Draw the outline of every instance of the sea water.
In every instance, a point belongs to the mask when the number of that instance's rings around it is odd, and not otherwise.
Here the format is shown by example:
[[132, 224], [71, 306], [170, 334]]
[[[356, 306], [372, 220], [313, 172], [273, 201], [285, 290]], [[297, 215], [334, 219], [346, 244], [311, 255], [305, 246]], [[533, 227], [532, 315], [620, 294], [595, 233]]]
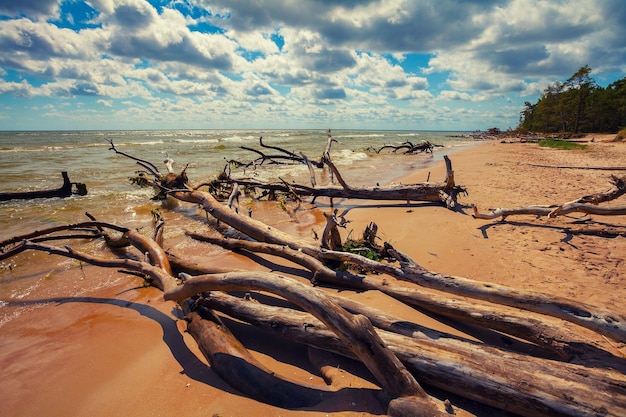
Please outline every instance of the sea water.
[[[241, 147], [258, 149], [268, 155], [274, 155], [279, 152], [259, 146], [259, 138], [263, 137], [264, 144], [282, 148], [315, 160], [320, 158], [327, 144], [327, 132], [323, 130], [281, 130], [263, 131], [241, 130], [165, 130], [161, 131], [74, 131], [0, 132], [0, 192], [27, 191], [58, 188], [62, 185], [61, 171], [67, 171], [72, 181], [87, 184], [88, 196], [64, 199], [20, 200], [0, 202], [0, 241], [26, 230], [59, 222], [78, 221], [81, 213], [85, 211], [122, 221], [126, 217], [132, 221], [133, 207], [142, 205], [149, 201], [153, 191], [132, 185], [128, 179], [142, 168], [133, 161], [110, 150], [110, 141], [120, 151], [155, 164], [163, 174], [167, 171], [163, 162], [168, 157], [175, 161], [174, 170], [179, 173], [186, 165], [191, 184], [212, 179], [228, 166], [234, 176], [245, 176], [265, 181], [299, 178], [308, 183], [308, 172], [305, 164], [279, 165], [266, 163], [255, 168], [236, 168], [227, 161], [251, 162], [260, 155]], [[331, 132], [333, 139], [331, 158], [350, 185], [361, 186], [385, 185], [406, 175], [412, 170], [423, 167], [455, 149], [472, 143], [472, 139], [456, 132], [380, 131], [337, 130]], [[387, 145], [397, 145], [408, 140], [415, 144], [428, 141], [438, 145], [433, 155], [422, 153], [408, 156], [388, 153], [379, 154], [369, 151]]]
[[[59, 188], [62, 183], [61, 171], [67, 171], [72, 182], [85, 183], [89, 193], [85, 196], [0, 202], [0, 241], [29, 232], [63, 224], [87, 221], [86, 212], [100, 220], [135, 229], [149, 228], [152, 220], [151, 211], [160, 204], [152, 200], [154, 189], [137, 187], [128, 180], [143, 168], [134, 161], [110, 150], [112, 142], [119, 151], [156, 164], [161, 173], [167, 172], [163, 162], [167, 157], [174, 160], [174, 172], [180, 172], [185, 166], [191, 184], [211, 180], [227, 168], [233, 177], [247, 177], [262, 181], [298, 181], [308, 185], [309, 173], [305, 164], [258, 164], [244, 168], [228, 163], [233, 160], [245, 163], [255, 160], [260, 155], [244, 148], [254, 148], [268, 155], [278, 155], [276, 150], [260, 147], [260, 136], [265, 145], [279, 147], [318, 161], [327, 146], [328, 131], [321, 130], [165, 130], [143, 131], [54, 131], [0, 132], [0, 192], [30, 191]], [[386, 131], [337, 130], [331, 132], [333, 140], [330, 156], [350, 186], [382, 186], [399, 181], [413, 170], [426, 167], [454, 151], [472, 145], [476, 141], [462, 132]], [[54, 287], [49, 271], [76, 267], [76, 262], [38, 253], [31, 253], [0, 262], [0, 326], [20, 309], [2, 310], [7, 301], [27, 297], [38, 288]], [[182, 235], [187, 221], [201, 222], [203, 218], [194, 205], [182, 205], [169, 216], [174, 225], [170, 230], [170, 239]], [[433, 154], [420, 153], [408, 155], [371, 151], [386, 145], [398, 145], [407, 141], [417, 144], [427, 140], [436, 145]], [[79, 244], [84, 251], [102, 251], [102, 241]], [[86, 286], [82, 284], [58, 289], [62, 293], [70, 291], [74, 295]], [[92, 285], [108, 285], [105, 281]]]

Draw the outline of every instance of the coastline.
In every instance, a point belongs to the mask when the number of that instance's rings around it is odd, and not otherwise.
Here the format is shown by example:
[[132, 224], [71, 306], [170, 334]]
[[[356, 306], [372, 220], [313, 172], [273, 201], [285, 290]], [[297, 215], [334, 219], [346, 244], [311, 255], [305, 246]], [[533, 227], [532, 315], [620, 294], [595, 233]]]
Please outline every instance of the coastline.
[[[0, 414], [4, 416], [48, 415], [105, 416], [120, 412], [130, 415], [243, 416], [248, 415], [319, 416], [337, 414], [346, 416], [379, 415], [386, 413], [372, 395], [352, 391], [309, 410], [283, 410], [240, 396], [209, 369], [191, 337], [183, 331], [185, 326], [173, 310], [174, 304], [163, 301], [159, 290], [143, 287], [141, 279], [89, 266], [62, 271], [54, 278], [93, 282], [95, 289], [76, 298], [50, 293], [51, 303], [23, 314], [0, 327], [0, 398]], [[429, 204], [406, 205], [336, 201], [338, 209], [348, 209], [349, 229], [358, 234], [372, 220], [379, 225], [379, 235], [431, 271], [541, 291], [605, 307], [626, 318], [626, 307], [622, 303], [626, 279], [626, 265], [622, 259], [626, 249], [626, 237], [612, 239], [581, 235], [569, 236], [566, 229], [586, 217], [599, 226], [626, 227], [626, 220], [617, 216], [606, 218], [577, 215], [541, 220], [530, 216], [514, 216], [506, 222], [473, 219], [468, 207], [460, 213]], [[451, 154], [456, 183], [467, 188], [469, 194], [458, 197], [462, 206], [477, 205], [480, 209], [563, 202], [608, 189], [610, 171], [574, 170], [535, 167], [529, 163], [551, 165], [620, 166], [626, 155], [626, 144], [595, 141], [588, 151], [564, 151], [538, 148], [535, 144], [503, 143], [496, 139]], [[323, 381], [306, 363], [306, 352], [294, 352], [289, 343], [271, 343], [259, 333], [238, 327], [238, 334], [261, 360], [278, 373], [323, 387]], [[350, 297], [415, 321], [416, 313], [377, 293], [353, 293]], [[439, 162], [414, 172], [400, 182], [443, 181], [446, 168]], [[353, 388], [375, 387], [362, 369], [347, 362], [341, 383]], [[570, 326], [582, 339], [622, 356], [626, 355], [626, 347]], [[242, 256], [220, 254], [220, 261], [239, 268], [261, 268]], [[114, 286], [99, 288], [94, 284], [104, 275], [117, 274]], [[24, 304], [33, 302], [28, 296], [11, 301]], [[314, 214], [305, 224], [318, 222], [319, 215]], [[35, 279], [17, 272], [18, 279]], [[292, 223], [284, 227], [298, 229]], [[433, 320], [426, 325], [439, 326]], [[444, 327], [451, 332], [461, 330]], [[282, 362], [270, 357], [275, 354]]]

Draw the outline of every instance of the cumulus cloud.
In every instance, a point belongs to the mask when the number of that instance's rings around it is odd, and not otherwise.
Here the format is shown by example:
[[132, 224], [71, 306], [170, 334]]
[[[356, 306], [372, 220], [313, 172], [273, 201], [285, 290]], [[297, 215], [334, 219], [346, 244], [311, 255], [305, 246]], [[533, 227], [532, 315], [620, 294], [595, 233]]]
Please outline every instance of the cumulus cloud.
[[[423, 0], [298, 0], [169, 0], [158, 2], [141, 0], [37, 0], [0, 0], [0, 93], [6, 97], [97, 98], [101, 108], [128, 107], [127, 118], [155, 111], [165, 120], [168, 110], [177, 116], [186, 108], [185, 120], [203, 120], [209, 107], [218, 118], [249, 120], [271, 111], [285, 120], [308, 121], [339, 117], [352, 121], [372, 118], [395, 127], [400, 119], [409, 126], [412, 121], [430, 119], [434, 127], [453, 121], [441, 103], [456, 107], [449, 111], [469, 122], [499, 114], [515, 123], [520, 109], [501, 106], [502, 101], [523, 104], [529, 95], [537, 95], [551, 81], [565, 78], [587, 63], [599, 74], [612, 78], [626, 70], [626, 1], [605, 0], [588, 9], [589, 0], [566, 0], [551, 2], [536, 0]], [[475, 111], [476, 103], [494, 106], [491, 112]], [[140, 109], [148, 101], [151, 108]]]
[[0, 14], [11, 16], [18, 16], [25, 14], [37, 19], [40, 19], [58, 16], [58, 0], [0, 0]]

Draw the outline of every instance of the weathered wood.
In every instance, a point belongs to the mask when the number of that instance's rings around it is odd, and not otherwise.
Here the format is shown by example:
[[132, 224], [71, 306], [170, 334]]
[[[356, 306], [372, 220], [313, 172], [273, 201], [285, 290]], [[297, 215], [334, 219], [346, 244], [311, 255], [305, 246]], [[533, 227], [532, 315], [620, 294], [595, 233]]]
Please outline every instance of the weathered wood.
[[317, 187], [314, 173], [311, 167], [312, 162], [304, 156], [300, 157], [290, 152], [282, 150], [288, 154], [285, 158], [292, 160], [296, 158], [301, 162], [308, 164], [312, 186], [307, 186], [303, 184], [265, 183], [245, 178], [233, 178], [229, 176], [215, 181], [224, 183], [237, 184], [276, 192], [295, 193], [300, 197], [309, 196], [315, 198], [319, 197], [375, 200], [392, 201], [421, 201], [442, 203], [451, 209], [455, 208], [456, 196], [466, 191], [463, 187], [455, 185], [451, 162], [448, 157], [444, 156], [447, 170], [446, 178], [443, 184], [422, 183], [418, 184], [405, 184], [386, 186], [364, 187], [353, 187], [348, 184], [332, 161], [329, 154], [332, 139], [329, 132], [329, 139], [327, 147], [320, 161], [316, 166], [327, 165], [334, 178], [339, 182], [340, 186], [329, 185]]
[[409, 280], [421, 286], [446, 292], [452, 294], [468, 297], [526, 310], [567, 321], [621, 341], [626, 341], [626, 319], [608, 310], [595, 306], [590, 306], [578, 301], [574, 301], [554, 295], [550, 295], [530, 290], [516, 289], [493, 283], [477, 281], [462, 277], [426, 272], [422, 269], [406, 268], [403, 275], [397, 278]]
[[[64, 252], [66, 256], [71, 256], [84, 261], [98, 265], [99, 263], [103, 266], [108, 266], [121, 267], [131, 269], [130, 266], [134, 265], [140, 270], [144, 273], [151, 275], [158, 278], [165, 274], [161, 268], [147, 267], [144, 265], [145, 263], [127, 260], [122, 261], [116, 261], [109, 263], [103, 263], [99, 260], [86, 257], [78, 258], [78, 252], [66, 250]], [[161, 282], [170, 281], [171, 277], [167, 276], [163, 278], [160, 278]], [[50, 251], [50, 253], [55, 253], [62, 254], [62, 252], [56, 252]], [[165, 285], [161, 283], [161, 287], [165, 287]], [[498, 384], [502, 384], [501, 380]], [[88, 223], [95, 223], [93, 222], [85, 222]]]
[[[468, 323], [481, 322], [483, 326], [516, 335], [539, 344], [544, 344], [567, 357], [568, 351], [558, 349], [562, 333], [555, 321], [544, 316], [557, 314], [560, 319], [569, 320], [622, 341], [624, 319], [614, 317], [608, 312], [597, 313], [586, 306], [560, 302], [547, 306], [540, 305], [546, 300], [536, 297], [522, 307], [524, 311], [504, 306], [526, 295], [507, 288], [482, 287], [483, 283], [470, 282], [430, 273], [406, 257], [397, 252], [400, 267], [375, 262], [359, 256], [320, 249], [319, 244], [291, 236], [272, 227], [238, 214], [217, 202], [210, 194], [182, 189], [178, 187], [169, 187], [168, 193], [176, 198], [198, 204], [209, 214], [254, 239], [268, 245], [283, 245], [286, 252], [300, 251], [304, 257], [313, 257], [373, 265], [378, 270], [401, 279], [417, 281], [420, 286], [440, 287], [445, 293], [457, 291], [463, 298], [468, 294], [477, 299], [485, 298], [500, 304], [491, 304], [455, 298], [439, 293], [437, 302], [433, 302], [433, 294], [423, 295], [422, 305], [416, 302], [424, 291], [416, 283], [390, 284], [392, 278], [341, 274], [325, 269], [314, 269], [314, 274], [333, 282], [351, 283], [362, 289], [378, 289], [407, 304], [421, 307]], [[593, 415], [586, 404], [598, 404], [597, 399], [620, 393], [593, 410], [597, 415], [611, 415], [614, 411], [603, 407], [608, 404], [619, 412], [624, 410], [623, 375], [616, 376], [611, 370], [605, 370], [603, 375], [609, 383], [596, 385], [590, 390], [585, 378], [593, 374], [593, 382], [598, 378], [595, 370], [556, 362], [542, 362], [542, 367], [534, 363], [538, 358], [522, 357], [534, 364], [532, 370], [518, 375], [515, 361], [508, 363], [506, 376], [489, 379], [489, 375], [500, 375], [493, 367], [502, 366], [498, 360], [492, 360], [502, 353], [486, 346], [472, 345], [472, 349], [459, 352], [447, 345], [445, 350], [453, 357], [462, 358], [463, 363], [474, 361], [473, 349], [486, 353], [476, 364], [471, 379], [478, 374], [482, 387], [471, 393], [472, 385], [460, 385], [464, 396], [483, 395], [483, 388], [495, 398], [488, 401], [511, 404], [510, 409], [516, 412], [532, 410], [538, 413], [526, 415]], [[444, 387], [455, 383], [447, 355], [424, 358], [422, 350], [427, 350], [429, 345], [425, 341], [403, 358], [405, 364], [435, 367], [433, 373], [442, 372], [447, 375], [440, 377]], [[196, 278], [189, 278], [181, 287], [194, 293], [210, 288], [224, 289], [233, 288], [244, 289], [268, 287], [251, 285], [249, 276], [244, 280], [236, 274], [224, 274], [221, 281], [215, 277], [209, 278], [209, 286], [194, 288]], [[443, 184], [434, 186], [438, 201], [453, 201], [462, 188], [454, 186], [454, 175], [450, 161], [446, 158], [447, 175]], [[315, 196], [319, 188], [282, 183], [283, 190], [271, 184], [271, 190]], [[537, 377], [541, 382], [518, 403], [511, 400], [521, 388]], [[337, 173], [341, 187], [323, 187], [339, 194], [326, 195], [332, 197], [346, 197], [345, 193], [353, 190]], [[372, 359], [364, 356], [364, 362], [379, 379], [380, 370]], [[359, 193], [359, 198], [382, 199], [379, 194]], [[397, 408], [389, 406], [391, 414], [403, 409], [403, 401], [396, 401]], [[388, 392], [403, 392], [402, 399], [411, 397], [406, 391], [392, 389]], [[421, 199], [401, 195], [400, 200], [416, 201]], [[602, 392], [594, 401], [592, 390], [599, 388]], [[380, 382], [387, 389], [394, 384], [384, 379]], [[403, 339], [397, 343], [404, 348], [408, 343]], [[561, 380], [568, 381], [568, 387], [559, 386]], [[166, 293], [171, 294], [184, 290], [176, 288]], [[337, 338], [345, 349], [345, 338]], [[527, 313], [538, 310], [543, 316]], [[236, 285], [229, 280], [243, 280]], [[238, 180], [242, 184], [248, 186], [253, 184]], [[434, 184], [420, 184], [428, 188]], [[312, 261], [304, 260], [310, 265], [314, 268]]]
[[401, 150], [403, 154], [414, 154], [419, 152], [432, 153], [435, 146], [438, 146], [433, 144], [429, 141], [425, 141], [418, 144], [414, 144], [410, 141], [406, 141], [399, 145], [385, 145], [377, 149], [372, 147], [368, 148], [371, 151], [380, 154], [384, 150], [391, 150], [392, 153], [396, 153]]
[[185, 318], [188, 324], [188, 331], [196, 341], [203, 354], [207, 359], [212, 369], [234, 388], [259, 401], [284, 408], [295, 408], [310, 407], [315, 405], [328, 396], [329, 392], [319, 388], [277, 377], [274, 372], [268, 369], [255, 359], [239, 341], [218, 318], [210, 310], [196, 311], [187, 306]]
[[500, 208], [491, 210], [489, 213], [480, 213], [477, 207], [473, 206], [473, 218], [490, 220], [502, 217], [503, 220], [512, 215], [529, 215], [555, 217], [558, 215], [564, 215], [576, 212], [588, 214], [605, 216], [626, 215], [626, 206], [612, 207], [599, 207], [594, 205], [573, 203], [561, 206], [534, 206], [511, 208]]
[[[376, 278], [366, 277], [361, 281], [361, 285], [372, 285], [369, 289], [379, 289], [396, 298], [428, 310], [448, 317], [481, 325], [487, 324], [492, 328], [539, 343], [564, 355], [562, 344], [557, 342], [560, 338], [558, 329], [549, 330], [550, 326], [537, 319], [528, 327], [525, 315], [513, 312], [496, 314], [493, 307], [478, 311], [475, 303], [441, 299], [435, 304], [429, 296], [427, 301], [418, 291], [408, 289], [394, 288], [390, 289], [385, 283], [371, 283]], [[272, 228], [254, 220], [240, 216], [228, 211], [209, 194], [195, 191], [190, 193], [179, 193], [181, 198], [202, 204], [205, 209], [217, 218], [257, 240], [286, 245], [294, 249], [298, 249], [312, 256], [328, 257], [330, 252], [320, 250], [314, 245], [300, 241], [285, 233]], [[542, 302], [526, 302], [524, 298], [526, 294], [511, 292], [507, 288], [491, 287], [483, 283], [459, 279], [439, 274], [425, 274], [422, 269], [407, 271], [386, 267], [384, 272], [392, 272], [392, 276], [410, 281], [419, 281], [421, 285], [426, 285], [446, 291], [453, 289], [451, 285], [462, 281], [465, 285], [456, 294], [471, 296], [475, 298], [496, 297], [498, 292], [508, 292], [508, 295], [500, 294], [500, 299], [529, 310], [544, 314], [548, 312]], [[550, 304], [553, 313], [557, 312], [559, 317], [607, 335], [621, 341], [626, 333], [626, 321], [609, 312], [589, 313], [592, 309], [586, 307], [578, 308], [570, 304], [565, 308]], [[339, 256], [360, 262], [377, 269], [380, 264], [352, 254], [341, 253]], [[537, 300], [536, 294], [529, 299]]]
[[111, 150], [118, 154], [133, 160], [139, 165], [145, 169], [156, 178], [159, 178], [163, 176], [158, 169], [156, 165], [146, 160], [138, 158], [117, 149], [112, 139], [106, 139], [110, 145], [109, 150]]
[[[587, 328], [618, 338], [623, 334], [623, 320], [608, 311], [576, 303], [566, 299], [549, 297], [537, 292], [511, 289], [506, 287], [443, 274], [434, 274], [415, 266], [398, 268], [376, 262], [351, 253], [322, 250], [314, 254], [280, 245], [214, 237], [188, 232], [188, 236], [232, 250], [244, 249], [253, 252], [271, 254], [291, 261], [308, 269], [312, 274], [312, 283], [325, 283], [358, 290], [378, 290], [407, 304], [452, 319], [496, 330], [543, 346], [563, 359], [570, 359], [581, 354], [584, 349], [567, 343], [567, 338], [559, 325], [545, 317], [529, 314], [529, 311], [570, 321]], [[376, 268], [381, 272], [406, 281], [401, 283], [389, 278], [373, 275], [357, 275], [331, 269], [317, 259], [321, 257], [350, 262], [358, 262], [366, 268]], [[443, 294], [423, 291], [425, 287], [476, 299], [472, 301]], [[503, 304], [515, 308], [504, 308]], [[527, 311], [515, 310], [521, 307]]]
[[[386, 186], [362, 187], [344, 187], [331, 185], [311, 187], [300, 184], [291, 184], [291, 187], [301, 196], [337, 198], [391, 201], [414, 201], [434, 202], [441, 203], [443, 199], [440, 193], [443, 189], [445, 192], [445, 186], [436, 184], [426, 183], [402, 184]], [[229, 180], [235, 182], [241, 185], [282, 192], [287, 194], [290, 190], [281, 183], [263, 183], [240, 178]], [[456, 194], [464, 191], [463, 187], [455, 186]]]
[[484, 219], [489, 220], [501, 217], [503, 220], [512, 215], [525, 215], [546, 216], [551, 218], [576, 212], [605, 216], [622, 215], [626, 215], [626, 206], [612, 207], [598, 207], [597, 205], [601, 203], [614, 200], [626, 194], [626, 177], [610, 176], [610, 182], [614, 185], [614, 189], [605, 192], [592, 194], [584, 196], [572, 201], [559, 204], [548, 205], [541, 205], [512, 208], [499, 208], [491, 210], [489, 213], [480, 213], [477, 207], [473, 205], [473, 217], [479, 219]]
[[[179, 303], [189, 314], [187, 318], [189, 331], [196, 340], [200, 349], [210, 362], [212, 367], [224, 381], [244, 394], [263, 402], [286, 408], [300, 408], [314, 405], [324, 398], [325, 390], [292, 381], [264, 368], [248, 353], [246, 348], [223, 326], [216, 322], [208, 312], [204, 317], [200, 312], [189, 310], [187, 299]], [[13, 250], [13, 255], [25, 250], [37, 250], [78, 260], [101, 267], [116, 268], [133, 271], [150, 278], [151, 285], [166, 291], [177, 286], [177, 281], [162, 268], [146, 262], [129, 259], [106, 259], [97, 257], [66, 247], [58, 247], [23, 239]]]
[[241, 215], [218, 202], [210, 193], [194, 190], [192, 191], [175, 191], [169, 194], [182, 201], [190, 202], [195, 204], [199, 204], [201, 208], [218, 220], [225, 223], [256, 240], [263, 241], [302, 248], [313, 251], [317, 250], [317, 246], [312, 242], [301, 239], [297, 239], [290, 235], [264, 223], [248, 216]]
[[582, 166], [560, 165], [533, 164], [526, 163], [524, 164], [533, 167], [543, 168], [562, 169], [588, 170], [614, 171], [626, 171], [626, 166]]
[[326, 148], [318, 161], [308, 159], [304, 154], [297, 154], [280, 147], [264, 144], [262, 135], [259, 139], [260, 147], [274, 150], [280, 152], [277, 154], [267, 154], [257, 149], [245, 146], [240, 146], [240, 149], [250, 151], [259, 155], [257, 158], [248, 162], [244, 162], [233, 160], [227, 161], [231, 164], [238, 166], [249, 167], [254, 166], [255, 168], [265, 163], [274, 164], [305, 163], [310, 166], [314, 165], [318, 168], [322, 168], [324, 165], [323, 159], [330, 151], [331, 146], [333, 142], [337, 142], [332, 137], [330, 129], [328, 129], [328, 138]]
[[148, 256], [152, 264], [164, 270], [168, 275], [172, 275], [172, 270], [167, 256], [162, 248], [153, 240], [133, 230], [129, 230], [123, 235], [130, 243], [133, 246]]
[[67, 246], [63, 247], [52, 246], [39, 242], [35, 242], [28, 240], [23, 240], [11, 250], [11, 256], [27, 250], [37, 250], [82, 261], [92, 265], [109, 268], [115, 268], [128, 270], [137, 272], [145, 276], [150, 278], [153, 285], [161, 290], [176, 286], [176, 280], [159, 266], [154, 266], [146, 262], [129, 259], [122, 259], [118, 258], [112, 259], [107, 259], [93, 256], [80, 251], [75, 250]]
[[[67, 172], [63, 171], [62, 174], [63, 183], [61, 187], [54, 189], [34, 191], [16, 192], [4, 192], [0, 193], [0, 201], [5, 201], [18, 199], [23, 200], [28, 199], [51, 198], [66, 198], [75, 194], [82, 196], [87, 195], [87, 188], [85, 184], [81, 183], [75, 183], [71, 182]], [[73, 190], [73, 186], [76, 186], [76, 191]]]
[[[393, 397], [418, 397], [426, 400], [428, 396], [413, 377], [386, 347], [367, 318], [360, 315], [351, 315], [319, 291], [293, 280], [274, 274], [254, 272], [197, 276], [184, 281], [182, 285], [167, 291], [164, 295], [165, 300], [182, 300], [210, 290], [230, 291], [241, 290], [262, 290], [277, 294], [311, 313], [332, 330], [366, 366], [381, 384], [384, 390]], [[428, 401], [430, 409], [433, 413], [440, 413], [434, 401]]]
[[[424, 383], [488, 405], [525, 416], [622, 416], [626, 411], [626, 376], [615, 371], [590, 368], [578, 365], [558, 363], [552, 361], [519, 354], [438, 333], [424, 332], [415, 332], [409, 337], [378, 329], [382, 338], [413, 373], [419, 376]], [[248, 302], [234, 297], [212, 292], [210, 297], [200, 301], [209, 307], [283, 337], [321, 349], [332, 351], [348, 357], [354, 357], [340, 339], [309, 314], [289, 309]]]
[[[0, 242], [0, 259], [5, 259], [25, 250], [33, 249], [46, 250], [42, 247], [37, 249], [36, 244], [44, 241], [56, 239], [54, 233], [67, 230], [92, 230], [91, 239], [103, 235], [107, 237], [107, 243], [112, 239], [103, 229], [111, 229], [122, 233], [121, 238], [113, 239], [114, 247], [128, 246], [132, 246], [139, 250], [142, 254], [147, 255], [153, 265], [163, 270], [167, 275], [171, 275], [172, 271], [167, 256], [161, 247], [153, 240], [134, 231], [127, 228], [104, 222], [95, 221], [91, 221], [52, 227], [15, 237], [6, 241]], [[67, 256], [73, 251], [63, 252], [63, 256]], [[89, 262], [95, 262], [96, 258], [90, 257]], [[162, 277], [156, 277], [160, 282]], [[32, 244], [36, 246], [29, 246]]]

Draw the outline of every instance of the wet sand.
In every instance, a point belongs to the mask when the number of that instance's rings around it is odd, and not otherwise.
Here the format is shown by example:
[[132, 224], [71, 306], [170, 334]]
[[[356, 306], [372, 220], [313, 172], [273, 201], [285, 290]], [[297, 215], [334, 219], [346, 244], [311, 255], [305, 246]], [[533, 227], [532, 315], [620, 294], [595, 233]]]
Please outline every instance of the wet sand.
[[[174, 303], [162, 301], [160, 291], [144, 286], [140, 278], [43, 255], [21, 254], [11, 270], [2, 270], [4, 313], [16, 312], [17, 317], [8, 319], [0, 327], [0, 416], [109, 416], [115, 414], [139, 416], [237, 416], [260, 415], [266, 416], [385, 415], [386, 409], [377, 399], [375, 382], [363, 366], [347, 360], [341, 361], [337, 388], [351, 388], [308, 410], [287, 410], [263, 404], [238, 394], [210, 370], [192, 338], [184, 331], [185, 325]], [[622, 166], [626, 158], [626, 144], [606, 141], [614, 136], [596, 135], [586, 151], [565, 151], [538, 147], [534, 144], [487, 142], [451, 155], [456, 183], [467, 188], [468, 194], [459, 197], [462, 213], [429, 204], [399, 205], [336, 200], [339, 210], [348, 210], [349, 230], [359, 234], [370, 220], [379, 224], [379, 235], [429, 270], [558, 295], [607, 308], [625, 318], [626, 266], [622, 257], [626, 250], [626, 237], [609, 238], [568, 233], [568, 228], [611, 229], [626, 232], [626, 219], [622, 216], [601, 217], [576, 214], [550, 219], [515, 215], [506, 221], [473, 219], [468, 206], [475, 203], [481, 211], [499, 207], [560, 203], [611, 188], [607, 178], [612, 174], [623, 176], [625, 172], [537, 167], [530, 164], [561, 166]], [[233, 330], [254, 355], [279, 374], [327, 389], [318, 372], [307, 362], [306, 349], [232, 322]], [[213, 262], [227, 267], [262, 270], [266, 268], [244, 257], [189, 242], [177, 234], [165, 247], [196, 256], [205, 251]], [[451, 332], [461, 332], [414, 311], [377, 292], [359, 293], [341, 293], [405, 318]], [[293, 223], [285, 213], [268, 216], [281, 229], [309, 237], [311, 228], [319, 227], [320, 212], [300, 211], [300, 223]], [[618, 355], [626, 355], [626, 346], [567, 324], [577, 336]], [[404, 182], [442, 181], [446, 172], [443, 164], [413, 172]], [[39, 283], [36, 290], [26, 294], [7, 290], [8, 286], [26, 280]], [[459, 402], [470, 410], [457, 415], [505, 415]], [[174, 214], [171, 223], [181, 222], [180, 214]], [[612, 204], [623, 205], [623, 197]]]

